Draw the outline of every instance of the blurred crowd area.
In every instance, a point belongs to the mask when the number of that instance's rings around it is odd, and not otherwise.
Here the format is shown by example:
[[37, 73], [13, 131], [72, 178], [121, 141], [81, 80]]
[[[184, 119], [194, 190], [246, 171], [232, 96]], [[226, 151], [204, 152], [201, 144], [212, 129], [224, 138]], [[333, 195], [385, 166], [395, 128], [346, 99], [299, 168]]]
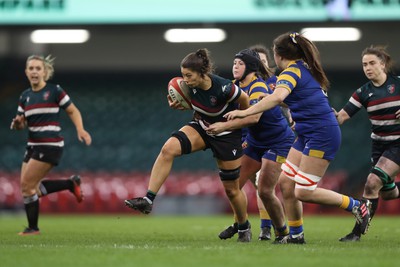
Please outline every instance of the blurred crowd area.
[[[136, 196], [143, 195], [147, 188], [149, 173], [143, 172], [116, 172], [112, 173], [104, 172], [81, 172], [84, 199], [83, 203], [77, 203], [74, 196], [67, 190], [56, 194], [51, 194], [41, 199], [40, 210], [44, 213], [74, 213], [78, 214], [85, 213], [93, 214], [102, 213], [132, 213], [132, 210], [124, 206], [124, 200]], [[157, 197], [157, 202], [153, 210], [153, 214], [170, 215], [177, 214], [200, 215], [230, 213], [231, 209], [222, 185], [216, 172], [204, 171], [180, 171], [172, 174], [162, 188]], [[23, 210], [23, 203], [19, 188], [19, 173], [0, 173], [0, 212], [17, 212]], [[341, 192], [345, 189], [348, 177], [345, 171], [335, 171], [325, 176], [320, 183], [321, 187]], [[341, 210], [316, 204], [304, 203], [304, 213], [310, 215], [347, 214]], [[256, 191], [253, 185], [248, 182], [244, 188], [248, 201], [248, 212], [252, 214], [258, 213]], [[400, 207], [395, 201], [380, 203], [379, 213], [386, 214], [400, 214]], [[48, 179], [67, 179], [72, 173], [62, 172], [49, 175]], [[277, 192], [278, 197], [282, 199], [281, 194], [278, 187]]]
[[[168, 81], [180, 73], [61, 73], [57, 73], [50, 82], [61, 85], [81, 111], [86, 129], [92, 134], [93, 146], [87, 147], [78, 141], [74, 126], [65, 113], [62, 113], [63, 136], [65, 137], [65, 149], [61, 164], [52, 170], [50, 177], [58, 177], [62, 175], [75, 173], [84, 174], [84, 188], [87, 200], [83, 205], [77, 206], [75, 211], [100, 211], [107, 206], [106, 210], [112, 212], [125, 212], [121, 202], [125, 197], [143, 195], [146, 189], [148, 174], [163, 144], [174, 130], [178, 129], [191, 119], [192, 111], [179, 111], [170, 109], [166, 98]], [[0, 170], [1, 174], [0, 193], [0, 208], [7, 209], [22, 204], [18, 191], [18, 177], [27, 137], [27, 131], [16, 132], [9, 129], [10, 122], [15, 114], [20, 93], [29, 86], [21, 69], [21, 75], [0, 85]], [[327, 176], [336, 177], [339, 172], [340, 178], [332, 179], [330, 187], [340, 192], [360, 196], [364, 182], [369, 171], [370, 141], [370, 127], [366, 112], [362, 111], [346, 124], [342, 126], [342, 145], [340, 151], [328, 170]], [[213, 196], [223, 200], [218, 176], [218, 171], [210, 151], [183, 156], [175, 161], [172, 174], [165, 187], [163, 197], [175, 198], [186, 194], [194, 199], [199, 189], [199, 195]], [[326, 72], [332, 84], [329, 93], [329, 97], [332, 107], [338, 110], [345, 104], [353, 92], [366, 81], [361, 70], [353, 72], [334, 71]], [[65, 193], [43, 199], [42, 208], [54, 212], [63, 210], [56, 202], [72, 197]], [[15, 191], [13, 198], [17, 204], [5, 204], [4, 199], [12, 203], [9, 193], [10, 183]], [[220, 210], [228, 209], [224, 200]], [[231, 78], [230, 72], [218, 74]], [[205, 177], [213, 177], [205, 179], [197, 173], [206, 173]], [[188, 192], [197, 185], [198, 189], [194, 190], [195, 194]], [[65, 209], [71, 205], [66, 200]], [[178, 180], [182, 180], [183, 186], [179, 185]], [[167, 187], [177, 187], [175, 191]], [[324, 183], [330, 178], [323, 178]]]

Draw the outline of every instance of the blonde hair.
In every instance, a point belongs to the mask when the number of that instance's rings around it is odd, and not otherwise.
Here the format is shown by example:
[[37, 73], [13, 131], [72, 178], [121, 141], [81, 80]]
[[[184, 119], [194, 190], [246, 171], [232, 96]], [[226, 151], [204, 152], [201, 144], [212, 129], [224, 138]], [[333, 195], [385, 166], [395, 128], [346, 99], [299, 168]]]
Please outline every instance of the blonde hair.
[[26, 65], [27, 66], [29, 61], [34, 60], [38, 60], [43, 62], [44, 68], [46, 73], [45, 80], [46, 81], [47, 81], [53, 76], [54, 72], [54, 65], [55, 57], [53, 57], [50, 55], [46, 56], [46, 57], [38, 55], [32, 55], [27, 58]]

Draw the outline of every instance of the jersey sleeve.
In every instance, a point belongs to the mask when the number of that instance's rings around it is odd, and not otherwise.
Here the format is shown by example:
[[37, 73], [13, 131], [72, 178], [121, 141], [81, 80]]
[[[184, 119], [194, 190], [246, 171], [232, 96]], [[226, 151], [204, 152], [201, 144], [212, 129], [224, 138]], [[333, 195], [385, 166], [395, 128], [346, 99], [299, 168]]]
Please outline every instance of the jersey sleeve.
[[236, 85], [232, 83], [229, 83], [223, 86], [223, 92], [227, 99], [227, 102], [235, 102], [240, 96], [242, 92], [242, 90]]
[[354, 116], [361, 108], [363, 105], [362, 106], [361, 96], [361, 92], [362, 92], [361, 88], [359, 88], [353, 93], [349, 100], [343, 108], [350, 117]]
[[27, 95], [26, 97], [27, 93], [27, 90], [23, 92], [20, 96], [18, 101], [18, 105], [16, 115], [24, 115], [25, 111], [25, 106]]
[[58, 104], [61, 108], [66, 109], [72, 102], [70, 98], [66, 92], [60, 87], [62, 86], [57, 85], [57, 94]]
[[276, 87], [283, 87], [289, 91], [290, 94], [292, 91], [296, 86], [298, 81], [301, 76], [301, 74], [300, 70], [297, 66], [293, 65], [291, 66], [290, 66], [281, 73], [277, 79], [276, 83]]
[[262, 96], [266, 96], [264, 95], [268, 94], [268, 89], [266, 84], [262, 82], [257, 82], [253, 84], [250, 89], [249, 92], [250, 105], [254, 105], [254, 104], [258, 103]]

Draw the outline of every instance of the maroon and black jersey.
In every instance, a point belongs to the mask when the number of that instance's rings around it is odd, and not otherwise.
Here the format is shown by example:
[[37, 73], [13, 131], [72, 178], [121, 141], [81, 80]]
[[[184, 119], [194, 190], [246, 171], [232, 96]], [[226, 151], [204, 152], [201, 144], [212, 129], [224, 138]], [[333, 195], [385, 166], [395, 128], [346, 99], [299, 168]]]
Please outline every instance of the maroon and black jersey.
[[389, 142], [397, 140], [400, 140], [400, 120], [396, 119], [395, 112], [400, 109], [400, 77], [392, 76], [388, 75], [386, 82], [379, 87], [375, 87], [371, 81], [370, 81], [355, 91], [344, 108], [347, 113], [351, 117], [363, 107], [366, 109], [371, 123], [371, 130], [372, 128], [371, 138], [375, 141]]
[[60, 108], [65, 109], [72, 103], [69, 97], [63, 89], [59, 85], [47, 84], [44, 88], [39, 91], [33, 91], [30, 87], [21, 94], [18, 105], [17, 115], [24, 115], [27, 122], [29, 132], [28, 141], [29, 146], [43, 145], [64, 147], [64, 139], [61, 135], [61, 128], [59, 114]]

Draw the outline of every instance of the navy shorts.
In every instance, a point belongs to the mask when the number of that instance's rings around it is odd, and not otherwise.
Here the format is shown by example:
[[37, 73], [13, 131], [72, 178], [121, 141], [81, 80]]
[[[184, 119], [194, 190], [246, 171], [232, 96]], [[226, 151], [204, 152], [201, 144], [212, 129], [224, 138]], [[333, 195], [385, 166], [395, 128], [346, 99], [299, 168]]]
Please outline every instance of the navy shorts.
[[235, 160], [239, 158], [243, 155], [242, 145], [241, 136], [242, 138], [241, 130], [234, 130], [232, 133], [220, 136], [212, 136], [208, 135], [202, 127], [196, 121], [192, 121], [187, 125], [194, 128], [200, 135], [204, 141], [206, 145], [206, 149], [210, 148], [213, 152], [214, 157], [220, 160], [227, 161]]
[[27, 146], [23, 161], [27, 163], [31, 158], [40, 161], [49, 163], [55, 166], [57, 166], [59, 163], [63, 153], [63, 147], [51, 146]]
[[380, 157], [384, 157], [394, 162], [398, 165], [400, 165], [400, 141], [396, 141], [388, 143], [384, 143], [376, 141], [372, 141], [372, 150], [371, 163], [372, 163], [374, 167], [377, 163]]
[[262, 158], [263, 158], [279, 163], [284, 163], [288, 154], [292, 144], [292, 140], [288, 140], [291, 142], [283, 142], [279, 144], [273, 146], [267, 147], [259, 147], [253, 146], [247, 143], [247, 145], [244, 145], [244, 151], [243, 149], [244, 154], [255, 160], [259, 162], [261, 162]]

